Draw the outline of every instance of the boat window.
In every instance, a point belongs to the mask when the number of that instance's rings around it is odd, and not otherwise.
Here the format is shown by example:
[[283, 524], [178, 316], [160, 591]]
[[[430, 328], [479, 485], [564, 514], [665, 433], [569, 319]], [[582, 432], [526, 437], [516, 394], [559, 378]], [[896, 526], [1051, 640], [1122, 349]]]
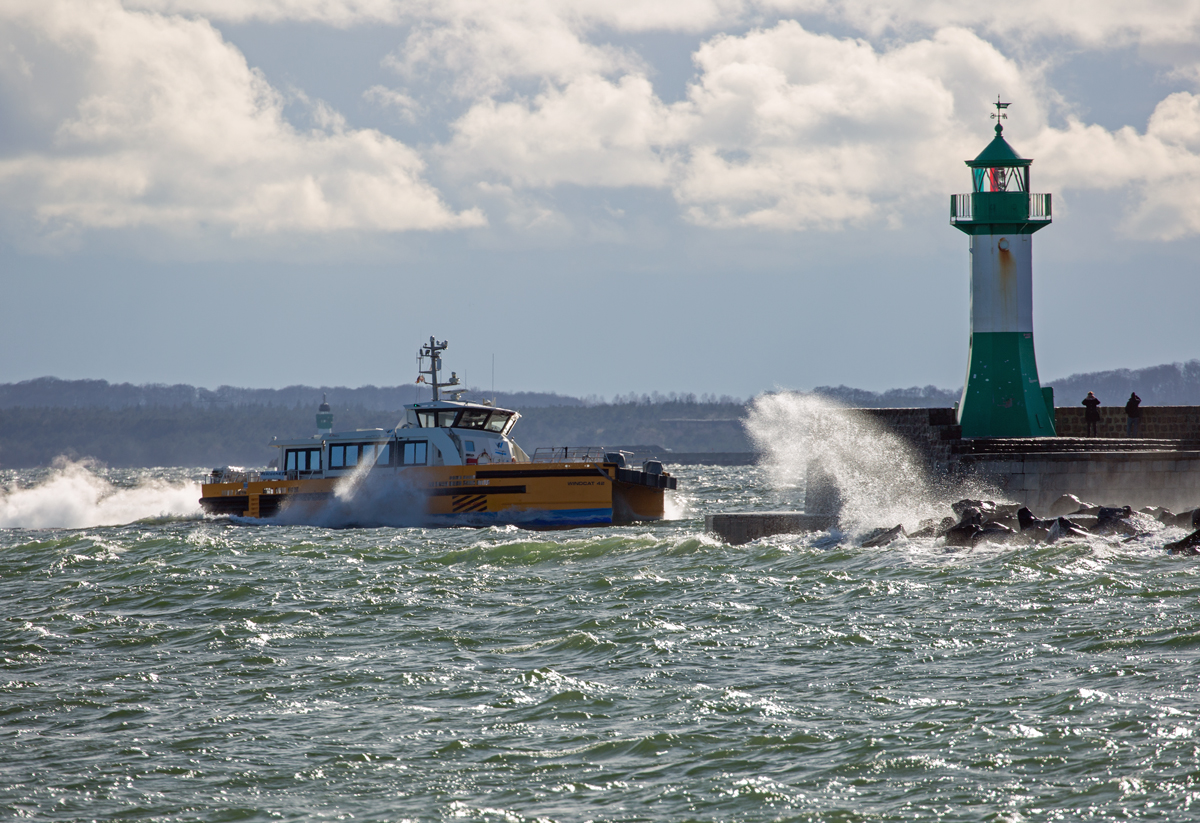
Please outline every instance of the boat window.
[[431, 428], [436, 426], [436, 413], [432, 411], [418, 411], [416, 415], [419, 427]]
[[457, 424], [457, 428], [480, 429], [484, 428], [490, 413], [486, 410], [464, 409]]
[[451, 410], [449, 411], [443, 411], [439, 412], [439, 425], [442, 427], [454, 427], [456, 418], [459, 413], [457, 410]]
[[475, 444], [473, 440], [464, 440], [464, 446], [465, 450], [469, 453], [475, 453]]
[[427, 461], [427, 451], [428, 449], [426, 441], [408, 441], [403, 444], [403, 465], [425, 465]]
[[492, 412], [485, 429], [492, 432], [501, 432], [511, 416], [512, 415], [497, 411]]
[[286, 471], [313, 472], [321, 471], [321, 449], [303, 449], [301, 450], [290, 450], [286, 451], [285, 466]]
[[378, 457], [376, 461], [376, 465], [383, 466], [391, 465], [391, 443], [385, 443], [380, 446]]

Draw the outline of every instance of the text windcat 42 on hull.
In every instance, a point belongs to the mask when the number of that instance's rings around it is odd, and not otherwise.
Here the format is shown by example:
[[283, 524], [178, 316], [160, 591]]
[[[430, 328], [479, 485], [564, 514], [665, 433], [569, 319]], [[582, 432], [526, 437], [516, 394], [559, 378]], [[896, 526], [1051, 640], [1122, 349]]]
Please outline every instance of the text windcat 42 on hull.
[[286, 511], [288, 519], [321, 521], [321, 514], [359, 488], [368, 488], [373, 506], [396, 509], [405, 525], [446, 526], [514, 525], [539, 529], [621, 524], [664, 519], [666, 491], [676, 489], [676, 480], [656, 461], [647, 461], [639, 471], [626, 466], [623, 454], [594, 447], [539, 449], [530, 458], [509, 435], [520, 416], [516, 411], [461, 400], [458, 376], [440, 383], [441, 353], [448, 345], [432, 338], [419, 350], [421, 379], [432, 388], [432, 401], [405, 406], [405, 419], [395, 428], [333, 432], [330, 407], [323, 402], [317, 415], [318, 434], [307, 438], [271, 441], [280, 451], [279, 470], [258, 472], [229, 468], [216, 469], [204, 480], [200, 503], [205, 512], [267, 519]]

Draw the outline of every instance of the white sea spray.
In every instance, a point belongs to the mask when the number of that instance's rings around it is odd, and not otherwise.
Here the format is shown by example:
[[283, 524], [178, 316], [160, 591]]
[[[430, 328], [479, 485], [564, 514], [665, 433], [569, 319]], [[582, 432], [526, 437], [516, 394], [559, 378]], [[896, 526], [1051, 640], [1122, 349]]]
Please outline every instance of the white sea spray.
[[809, 470], [822, 474], [840, 499], [840, 524], [844, 530], [855, 531], [900, 523], [912, 531], [922, 520], [947, 515], [946, 492], [933, 481], [919, 456], [909, 443], [869, 416], [815, 395], [784, 392], [761, 395], [753, 401], [745, 426], [758, 451], [769, 482], [781, 489], [793, 489], [797, 507], [803, 506]]
[[358, 464], [352, 472], [336, 480], [331, 497], [315, 502], [293, 501], [269, 522], [290, 525], [309, 525], [334, 528], [391, 526], [396, 527], [408, 527], [425, 525], [427, 508], [425, 497], [406, 474], [374, 472], [376, 456]]
[[144, 470], [129, 470], [125, 483], [117, 483], [91, 462], [59, 459], [50, 470], [31, 484], [18, 484], [15, 479], [0, 488], [0, 528], [79, 528], [124, 524], [148, 518], [161, 517], [199, 516], [200, 484], [189, 480], [169, 480], [155, 476]]

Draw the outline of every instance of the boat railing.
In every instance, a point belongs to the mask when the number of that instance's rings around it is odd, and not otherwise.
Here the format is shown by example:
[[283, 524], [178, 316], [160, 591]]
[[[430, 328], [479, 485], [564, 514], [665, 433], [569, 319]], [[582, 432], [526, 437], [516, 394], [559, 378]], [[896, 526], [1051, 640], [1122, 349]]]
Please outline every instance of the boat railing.
[[225, 483], [241, 483], [258, 482], [261, 478], [260, 472], [256, 470], [249, 470], [238, 467], [221, 467], [213, 469], [211, 473], [203, 477], [202, 485]]
[[603, 462], [605, 452], [603, 447], [597, 446], [587, 447], [540, 447], [535, 450], [531, 462], [535, 463], [584, 462]]

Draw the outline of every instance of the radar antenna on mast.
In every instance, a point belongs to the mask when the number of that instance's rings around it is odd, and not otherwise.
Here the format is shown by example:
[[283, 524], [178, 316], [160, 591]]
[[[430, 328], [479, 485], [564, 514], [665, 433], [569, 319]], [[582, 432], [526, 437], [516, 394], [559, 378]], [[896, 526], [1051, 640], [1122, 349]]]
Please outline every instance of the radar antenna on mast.
[[[419, 376], [416, 383], [427, 383], [432, 388], [432, 401], [439, 401], [441, 389], [461, 385], [456, 372], [452, 372], [450, 379], [445, 382], [440, 382], [438, 376], [441, 366], [441, 354], [448, 346], [447, 341], [437, 341], [435, 337], [431, 336], [428, 344], [422, 345], [418, 353]], [[458, 389], [445, 392], [454, 400], [458, 400], [465, 389]], [[428, 368], [425, 367], [427, 357], [429, 361]], [[424, 379], [426, 375], [430, 376], [428, 380]]]

